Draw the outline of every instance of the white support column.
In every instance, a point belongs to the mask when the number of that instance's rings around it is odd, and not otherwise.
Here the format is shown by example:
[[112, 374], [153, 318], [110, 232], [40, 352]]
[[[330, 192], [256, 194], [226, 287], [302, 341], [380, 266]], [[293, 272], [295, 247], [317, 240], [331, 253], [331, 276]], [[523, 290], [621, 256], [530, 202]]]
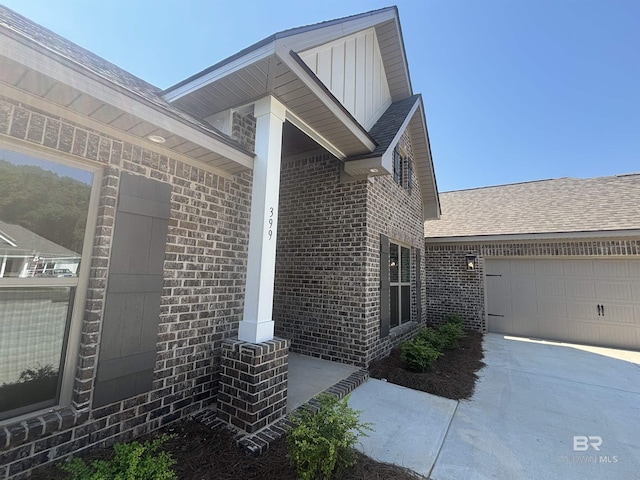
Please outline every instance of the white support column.
[[256, 118], [255, 159], [253, 174], [247, 277], [245, 293], [244, 315], [239, 327], [239, 340], [256, 343], [272, 340], [274, 335], [274, 323], [272, 315], [275, 269], [276, 244], [281, 156], [282, 132], [286, 109], [275, 97], [268, 96], [256, 102], [254, 113]]

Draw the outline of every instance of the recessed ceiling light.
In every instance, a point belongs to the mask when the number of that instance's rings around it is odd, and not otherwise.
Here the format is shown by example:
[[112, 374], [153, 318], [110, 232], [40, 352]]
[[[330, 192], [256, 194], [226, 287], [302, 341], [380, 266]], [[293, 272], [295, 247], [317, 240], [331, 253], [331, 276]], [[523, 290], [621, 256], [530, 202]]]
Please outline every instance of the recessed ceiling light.
[[369, 171], [372, 173], [378, 173], [379, 170], [376, 168], [371, 168]]
[[161, 144], [166, 142], [166, 140], [164, 137], [157, 135], [149, 135], [148, 138], [152, 142]]

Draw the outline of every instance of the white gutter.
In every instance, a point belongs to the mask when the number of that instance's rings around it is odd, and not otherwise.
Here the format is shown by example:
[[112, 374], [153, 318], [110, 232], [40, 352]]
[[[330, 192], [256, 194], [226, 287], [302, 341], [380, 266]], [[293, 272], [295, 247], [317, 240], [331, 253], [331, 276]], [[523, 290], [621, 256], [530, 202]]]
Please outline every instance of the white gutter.
[[239, 151], [234, 147], [176, 119], [158, 110], [119, 91], [107, 84], [108, 80], [99, 81], [54, 58], [28, 46], [13, 38], [3, 35], [0, 44], [0, 55], [15, 61], [24, 66], [71, 87], [100, 101], [137, 117], [227, 158], [247, 168], [253, 168], [253, 156]]
[[197, 90], [250, 65], [270, 56], [275, 53], [275, 40], [265, 45], [258, 48], [218, 68], [179, 87], [164, 94], [162, 98], [171, 103]]
[[448, 243], [477, 243], [495, 241], [507, 242], [520, 241], [555, 240], [584, 238], [601, 238], [640, 237], [640, 229], [631, 229], [629, 230], [592, 231], [570, 232], [562, 232], [519, 234], [485, 235], [469, 236], [441, 237], [425, 237], [425, 243], [435, 244]]

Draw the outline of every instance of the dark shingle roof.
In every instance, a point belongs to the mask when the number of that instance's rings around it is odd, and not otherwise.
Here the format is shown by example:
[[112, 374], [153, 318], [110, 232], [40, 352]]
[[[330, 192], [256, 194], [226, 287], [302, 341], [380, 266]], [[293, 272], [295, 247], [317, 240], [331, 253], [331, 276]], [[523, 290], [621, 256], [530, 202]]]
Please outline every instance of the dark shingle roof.
[[242, 151], [248, 151], [232, 139], [209, 125], [199, 121], [172, 105], [162, 98], [162, 90], [155, 86], [137, 77], [116, 65], [37, 24], [0, 4], [0, 26], [12, 31], [80, 68], [97, 76], [115, 86], [123, 89], [139, 99], [149, 103], [175, 118], [176, 117], [185, 123], [218, 137], [226, 143]]
[[405, 99], [397, 101], [391, 104], [370, 130], [369, 135], [376, 141], [377, 146], [371, 155], [382, 155], [389, 147], [398, 131], [405, 121], [409, 113], [421, 95], [417, 94]]
[[19, 225], [7, 223], [0, 221], [0, 235], [6, 235], [10, 237], [16, 245], [15, 247], [2, 243], [0, 245], [0, 251], [27, 254], [37, 252], [42, 255], [51, 255], [59, 257], [79, 257], [80, 255], [37, 234]]
[[441, 193], [440, 198], [442, 210], [441, 220], [425, 221], [425, 238], [520, 234], [611, 231], [640, 229], [640, 214], [638, 210], [640, 203], [640, 174], [622, 175], [584, 179], [564, 178]]

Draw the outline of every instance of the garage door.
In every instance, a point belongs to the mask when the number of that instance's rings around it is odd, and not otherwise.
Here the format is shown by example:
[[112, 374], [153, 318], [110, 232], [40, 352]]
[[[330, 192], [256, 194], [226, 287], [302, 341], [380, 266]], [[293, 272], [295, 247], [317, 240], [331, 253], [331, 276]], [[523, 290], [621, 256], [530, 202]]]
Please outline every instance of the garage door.
[[595, 260], [497, 259], [486, 259], [485, 266], [487, 300], [488, 328], [491, 332], [587, 344], [640, 350], [640, 260], [617, 260], [599, 259]]

